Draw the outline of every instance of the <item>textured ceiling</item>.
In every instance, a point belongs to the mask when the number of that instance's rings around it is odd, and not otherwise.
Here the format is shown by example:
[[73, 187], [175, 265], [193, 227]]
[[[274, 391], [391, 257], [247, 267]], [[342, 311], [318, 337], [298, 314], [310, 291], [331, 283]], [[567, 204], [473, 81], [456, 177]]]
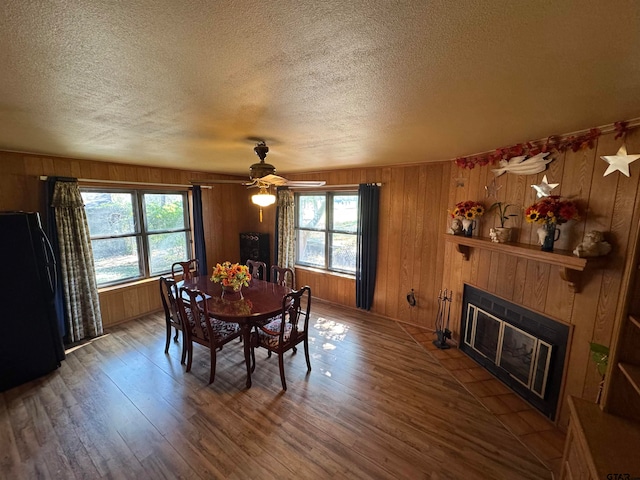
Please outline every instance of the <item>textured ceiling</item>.
[[0, 10], [0, 149], [243, 175], [255, 160], [252, 137], [265, 138], [271, 148], [268, 161], [276, 165], [279, 174], [360, 166], [447, 160], [529, 140], [580, 130], [640, 116], [640, 1], [459, 0], [405, 1], [378, 0], [110, 1], [81, 0], [69, 1], [3, 0]]

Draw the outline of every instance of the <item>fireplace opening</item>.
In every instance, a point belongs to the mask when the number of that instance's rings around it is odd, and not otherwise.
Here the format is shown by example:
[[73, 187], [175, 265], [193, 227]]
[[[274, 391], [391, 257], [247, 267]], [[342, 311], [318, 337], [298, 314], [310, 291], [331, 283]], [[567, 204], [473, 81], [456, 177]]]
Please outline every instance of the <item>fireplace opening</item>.
[[550, 419], [554, 420], [561, 387], [569, 330], [568, 326], [548, 318], [471, 286], [465, 284], [463, 298], [463, 308], [461, 326], [462, 338], [460, 349], [490, 372]]

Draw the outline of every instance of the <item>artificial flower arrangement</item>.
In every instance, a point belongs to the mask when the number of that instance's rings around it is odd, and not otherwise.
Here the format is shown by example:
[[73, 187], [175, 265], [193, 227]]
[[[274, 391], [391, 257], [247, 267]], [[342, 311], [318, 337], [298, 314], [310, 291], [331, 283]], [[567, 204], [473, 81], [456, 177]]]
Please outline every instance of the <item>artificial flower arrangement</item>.
[[219, 262], [214, 269], [211, 279], [214, 282], [221, 283], [223, 287], [230, 287], [237, 291], [243, 286], [248, 286], [251, 279], [251, 275], [247, 266], [236, 263], [232, 264], [228, 261], [226, 261], [221, 264]]
[[547, 224], [562, 224], [572, 220], [579, 220], [579, 215], [577, 207], [573, 201], [567, 200], [561, 200], [559, 196], [546, 196], [527, 208], [525, 212], [526, 221], [530, 223]]
[[452, 218], [456, 218], [458, 217], [464, 219], [472, 220], [483, 215], [485, 210], [483, 205], [481, 203], [473, 201], [458, 202], [453, 210], [449, 212]]

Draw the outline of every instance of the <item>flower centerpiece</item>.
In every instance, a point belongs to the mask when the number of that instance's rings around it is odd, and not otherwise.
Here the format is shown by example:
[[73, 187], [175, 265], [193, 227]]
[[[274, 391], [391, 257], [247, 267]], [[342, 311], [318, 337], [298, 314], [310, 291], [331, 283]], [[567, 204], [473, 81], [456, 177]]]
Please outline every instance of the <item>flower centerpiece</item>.
[[211, 279], [214, 282], [219, 283], [223, 286], [223, 290], [230, 290], [236, 292], [240, 291], [243, 286], [248, 286], [251, 279], [251, 275], [247, 266], [236, 263], [232, 264], [230, 261], [226, 261], [221, 264], [219, 262], [214, 269]]
[[461, 221], [463, 231], [466, 236], [471, 236], [475, 225], [475, 219], [483, 215], [485, 211], [484, 207], [481, 203], [474, 201], [464, 201], [456, 204], [453, 210], [449, 212], [451, 217], [455, 220]]
[[567, 200], [561, 200], [560, 196], [546, 196], [527, 208], [525, 212], [526, 221], [530, 223], [540, 224], [542, 226], [538, 230], [539, 242], [542, 246], [542, 251], [553, 251], [553, 243], [560, 237], [560, 230], [555, 227], [571, 220], [579, 220], [579, 215], [577, 207], [573, 201]]

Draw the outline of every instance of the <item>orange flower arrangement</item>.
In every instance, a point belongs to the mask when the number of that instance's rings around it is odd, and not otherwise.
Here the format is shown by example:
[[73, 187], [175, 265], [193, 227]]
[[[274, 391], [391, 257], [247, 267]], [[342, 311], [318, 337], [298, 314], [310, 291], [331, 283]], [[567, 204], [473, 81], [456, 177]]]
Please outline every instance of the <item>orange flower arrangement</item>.
[[243, 286], [248, 286], [251, 279], [251, 275], [247, 266], [236, 263], [232, 264], [228, 261], [226, 261], [221, 264], [219, 262], [214, 269], [211, 279], [213, 282], [220, 283], [226, 287], [231, 287], [237, 291]]
[[562, 224], [567, 222], [572, 219], [579, 220], [579, 215], [578, 210], [574, 202], [567, 200], [560, 200], [560, 196], [545, 196], [537, 202], [526, 209], [525, 214], [526, 221], [530, 223], [547, 224]]

